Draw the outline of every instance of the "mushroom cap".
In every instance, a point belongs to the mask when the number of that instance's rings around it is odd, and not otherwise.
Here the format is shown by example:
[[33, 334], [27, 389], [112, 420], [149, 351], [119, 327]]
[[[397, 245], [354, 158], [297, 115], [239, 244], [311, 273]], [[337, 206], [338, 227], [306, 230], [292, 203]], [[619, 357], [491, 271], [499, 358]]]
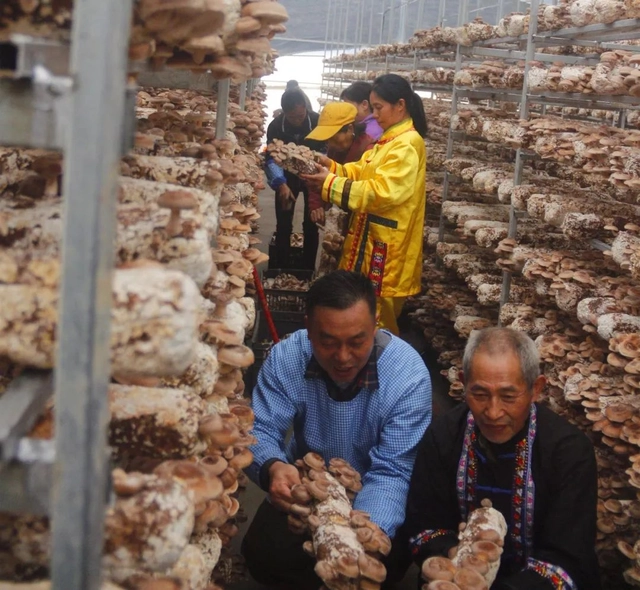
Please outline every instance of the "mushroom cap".
[[323, 501], [329, 498], [329, 494], [328, 490], [322, 485], [318, 485], [319, 481], [310, 481], [306, 484], [306, 488], [309, 494], [318, 501]]
[[[316, 564], [314, 568], [315, 573], [325, 582], [330, 581], [338, 577], [338, 573], [332, 565], [328, 561], [324, 560], [319, 560]], [[310, 519], [310, 524], [313, 517], [313, 515]]]
[[452, 581], [456, 571], [456, 567], [450, 559], [444, 557], [436, 556], [435, 557], [431, 557], [424, 561], [421, 570], [423, 578], [429, 581], [434, 580], [439, 580]]
[[262, 0], [264, 1], [251, 2], [242, 7], [241, 16], [250, 16], [260, 20], [262, 23], [275, 24], [286, 22], [289, 17], [286, 9], [282, 4], [268, 0]]
[[242, 331], [229, 326], [229, 325], [222, 320], [217, 320], [213, 319], [203, 323], [200, 328], [201, 333], [205, 334], [221, 345], [241, 345], [244, 340], [244, 335]]
[[214, 34], [187, 40], [187, 41], [180, 46], [186, 51], [197, 50], [204, 50], [210, 54], [222, 54], [225, 48], [224, 43], [220, 35]]
[[244, 368], [248, 367], [254, 363], [255, 359], [253, 351], [245, 345], [233, 345], [231, 346], [225, 346], [219, 349], [218, 354], [218, 360], [222, 363], [235, 367]]
[[216, 77], [250, 77], [252, 74], [251, 68], [245, 62], [227, 55], [223, 55], [216, 58], [215, 62], [211, 64], [207, 64], [209, 68]]
[[312, 497], [304, 484], [295, 484], [291, 489], [291, 494], [294, 501], [298, 504], [302, 505], [307, 504], [311, 502]]
[[233, 415], [237, 417], [239, 426], [247, 431], [252, 428], [254, 422], [255, 416], [254, 412], [250, 406], [240, 405], [230, 405], [230, 411]]
[[387, 574], [385, 566], [378, 560], [365, 554], [361, 554], [358, 558], [358, 564], [361, 576], [370, 580], [381, 583], [386, 579], [386, 574]]
[[240, 35], [245, 35], [253, 33], [259, 31], [262, 27], [262, 23], [257, 19], [251, 16], [242, 16], [237, 22], [235, 28], [236, 32]]
[[486, 581], [482, 575], [475, 571], [467, 569], [459, 569], [454, 576], [453, 582], [466, 590], [488, 590], [489, 587]]
[[181, 210], [188, 210], [197, 208], [199, 204], [197, 199], [189, 191], [181, 190], [175, 190], [173, 191], [167, 191], [161, 194], [158, 198], [157, 203], [159, 207]]
[[218, 249], [212, 249], [211, 251], [213, 262], [217, 264], [227, 264], [232, 262], [237, 259], [231, 251]]
[[487, 560], [482, 555], [478, 555], [470, 554], [462, 558], [459, 565], [463, 568], [470, 569], [477, 572], [482, 575], [486, 575], [489, 570], [489, 564]]
[[437, 580], [430, 582], [427, 586], [423, 586], [423, 589], [430, 590], [460, 590], [459, 586], [450, 581], [442, 580]]
[[348, 578], [358, 578], [360, 571], [357, 558], [351, 555], [341, 555], [334, 563], [334, 567], [338, 573]]
[[488, 562], [493, 562], [497, 561], [500, 557], [502, 550], [497, 544], [490, 541], [475, 541], [472, 545], [472, 550], [473, 554], [482, 556], [486, 558]]
[[199, 461], [199, 465], [203, 466], [213, 475], [217, 476], [224, 472], [227, 468], [228, 464], [227, 460], [220, 456], [209, 455], [204, 457]]
[[312, 469], [317, 470], [325, 470], [325, 462], [323, 458], [320, 454], [312, 452], [308, 452], [303, 458], [304, 463]]
[[147, 478], [149, 477], [139, 473], [127, 473], [123, 470], [119, 468], [113, 470], [112, 475], [114, 490], [118, 496], [124, 497], [133, 495], [139, 492], [144, 486]]
[[263, 53], [269, 53], [271, 47], [267, 37], [251, 37], [249, 38], [241, 38], [236, 44], [236, 48], [240, 51], [248, 53], [260, 54]]
[[229, 465], [235, 469], [239, 471], [248, 467], [252, 464], [253, 460], [253, 453], [248, 449], [244, 448], [235, 451], [234, 457], [229, 461]]
[[186, 460], [175, 460], [173, 461], [166, 461], [157, 466], [154, 470], [154, 474], [161, 476], [174, 478], [181, 482], [190, 490], [194, 493], [194, 501], [196, 505], [206, 501], [216, 499], [221, 496], [224, 490], [221, 480], [217, 477], [212, 475], [205, 467]]
[[118, 270], [128, 270], [146, 268], [162, 269], [167, 268], [163, 264], [155, 260], [141, 258], [125, 262], [118, 265]]

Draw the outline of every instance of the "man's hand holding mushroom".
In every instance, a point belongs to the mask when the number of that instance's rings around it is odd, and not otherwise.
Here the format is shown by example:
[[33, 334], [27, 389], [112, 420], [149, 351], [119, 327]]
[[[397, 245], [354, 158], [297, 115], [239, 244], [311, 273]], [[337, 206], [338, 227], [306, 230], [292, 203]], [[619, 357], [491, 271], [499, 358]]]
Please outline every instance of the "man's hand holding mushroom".
[[293, 465], [279, 461], [276, 461], [270, 466], [269, 471], [270, 480], [269, 489], [270, 499], [272, 504], [281, 511], [289, 513], [294, 502], [291, 493], [292, 487], [301, 483], [300, 476], [297, 468]]

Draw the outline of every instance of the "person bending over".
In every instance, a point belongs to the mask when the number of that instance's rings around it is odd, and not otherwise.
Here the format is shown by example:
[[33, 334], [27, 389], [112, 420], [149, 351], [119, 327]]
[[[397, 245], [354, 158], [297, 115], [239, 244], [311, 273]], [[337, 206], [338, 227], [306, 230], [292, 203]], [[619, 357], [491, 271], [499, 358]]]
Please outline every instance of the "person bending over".
[[[311, 221], [308, 201], [309, 193], [306, 183], [297, 176], [281, 169], [272, 161], [267, 164], [267, 176], [270, 186], [276, 193], [275, 205], [276, 215], [276, 258], [278, 268], [290, 268], [291, 235], [293, 226], [294, 206], [299, 194], [303, 192], [304, 206], [303, 232], [304, 236], [303, 249], [304, 269], [314, 270], [318, 243], [318, 227]], [[311, 141], [305, 139], [318, 123], [319, 114], [307, 110], [304, 96], [300, 90], [293, 89], [285, 92], [281, 98], [282, 113], [271, 122], [267, 130], [267, 142], [271, 143], [277, 138], [287, 143], [292, 142], [298, 145], [304, 145], [316, 151], [324, 152], [324, 143]]]

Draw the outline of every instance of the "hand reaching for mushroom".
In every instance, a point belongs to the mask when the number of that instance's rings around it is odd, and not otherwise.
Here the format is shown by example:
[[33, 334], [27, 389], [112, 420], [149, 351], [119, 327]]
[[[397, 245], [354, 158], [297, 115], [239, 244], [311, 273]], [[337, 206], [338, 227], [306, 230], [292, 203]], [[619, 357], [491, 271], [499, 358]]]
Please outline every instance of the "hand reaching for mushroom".
[[322, 166], [326, 168], [330, 168], [333, 162], [330, 158], [322, 154], [318, 154], [316, 157], [316, 162], [320, 164]]
[[321, 190], [327, 177], [330, 173], [328, 169], [321, 165], [322, 164], [315, 163], [316, 169], [316, 174], [300, 174], [301, 178], [306, 181], [309, 186], [318, 190], [319, 191]]
[[325, 211], [323, 207], [318, 207], [320, 208], [315, 209], [310, 212], [310, 220], [314, 223], [322, 225], [326, 224], [325, 223]]
[[271, 502], [276, 508], [284, 512], [290, 512], [292, 503], [294, 502], [291, 493], [292, 487], [301, 483], [300, 476], [298, 470], [295, 466], [279, 461], [277, 461], [270, 466], [269, 470], [270, 480], [269, 491]]

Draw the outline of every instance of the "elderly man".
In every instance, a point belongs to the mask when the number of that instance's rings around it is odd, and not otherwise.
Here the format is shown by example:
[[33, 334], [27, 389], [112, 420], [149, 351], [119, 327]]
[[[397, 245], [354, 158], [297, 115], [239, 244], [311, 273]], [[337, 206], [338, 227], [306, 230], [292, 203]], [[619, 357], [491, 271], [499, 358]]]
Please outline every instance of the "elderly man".
[[498, 577], [491, 589], [510, 590], [595, 590], [600, 588], [595, 552], [597, 488], [597, 473], [593, 447], [585, 435], [546, 407], [535, 403], [545, 384], [545, 377], [540, 375], [538, 354], [535, 344], [526, 334], [505, 328], [489, 328], [472, 334], [466, 346], [461, 377], [465, 387], [465, 404], [455, 408], [432, 423], [420, 444], [411, 483], [407, 506], [407, 523], [414, 558], [420, 564], [429, 556], [444, 555], [457, 543], [457, 527], [487, 497], [506, 518], [508, 529]]
[[[307, 294], [306, 329], [296, 332], [273, 348], [261, 369], [253, 396], [253, 407], [256, 417], [254, 433], [259, 443], [253, 448], [254, 462], [247, 474], [269, 494], [268, 500], [262, 504], [244, 540], [243, 551], [250, 572], [259, 582], [272, 587], [295, 590], [318, 590], [322, 581], [313, 573], [314, 561], [302, 551], [302, 539], [287, 530], [287, 513], [292, 503], [291, 488], [301, 481], [293, 462], [310, 451], [318, 452], [327, 462], [334, 457], [346, 459], [361, 475], [363, 487], [354, 502], [354, 508], [368, 512], [373, 520], [392, 538], [403, 521], [407, 493], [417, 445], [431, 419], [431, 386], [429, 374], [421, 358], [407, 343], [383, 330], [376, 330], [376, 303], [374, 289], [369, 279], [357, 273], [338, 270], [317, 280]], [[388, 579], [403, 573], [396, 562], [407, 545], [406, 536], [403, 542], [395, 544], [387, 563]], [[294, 430], [287, 442], [288, 429]]]

